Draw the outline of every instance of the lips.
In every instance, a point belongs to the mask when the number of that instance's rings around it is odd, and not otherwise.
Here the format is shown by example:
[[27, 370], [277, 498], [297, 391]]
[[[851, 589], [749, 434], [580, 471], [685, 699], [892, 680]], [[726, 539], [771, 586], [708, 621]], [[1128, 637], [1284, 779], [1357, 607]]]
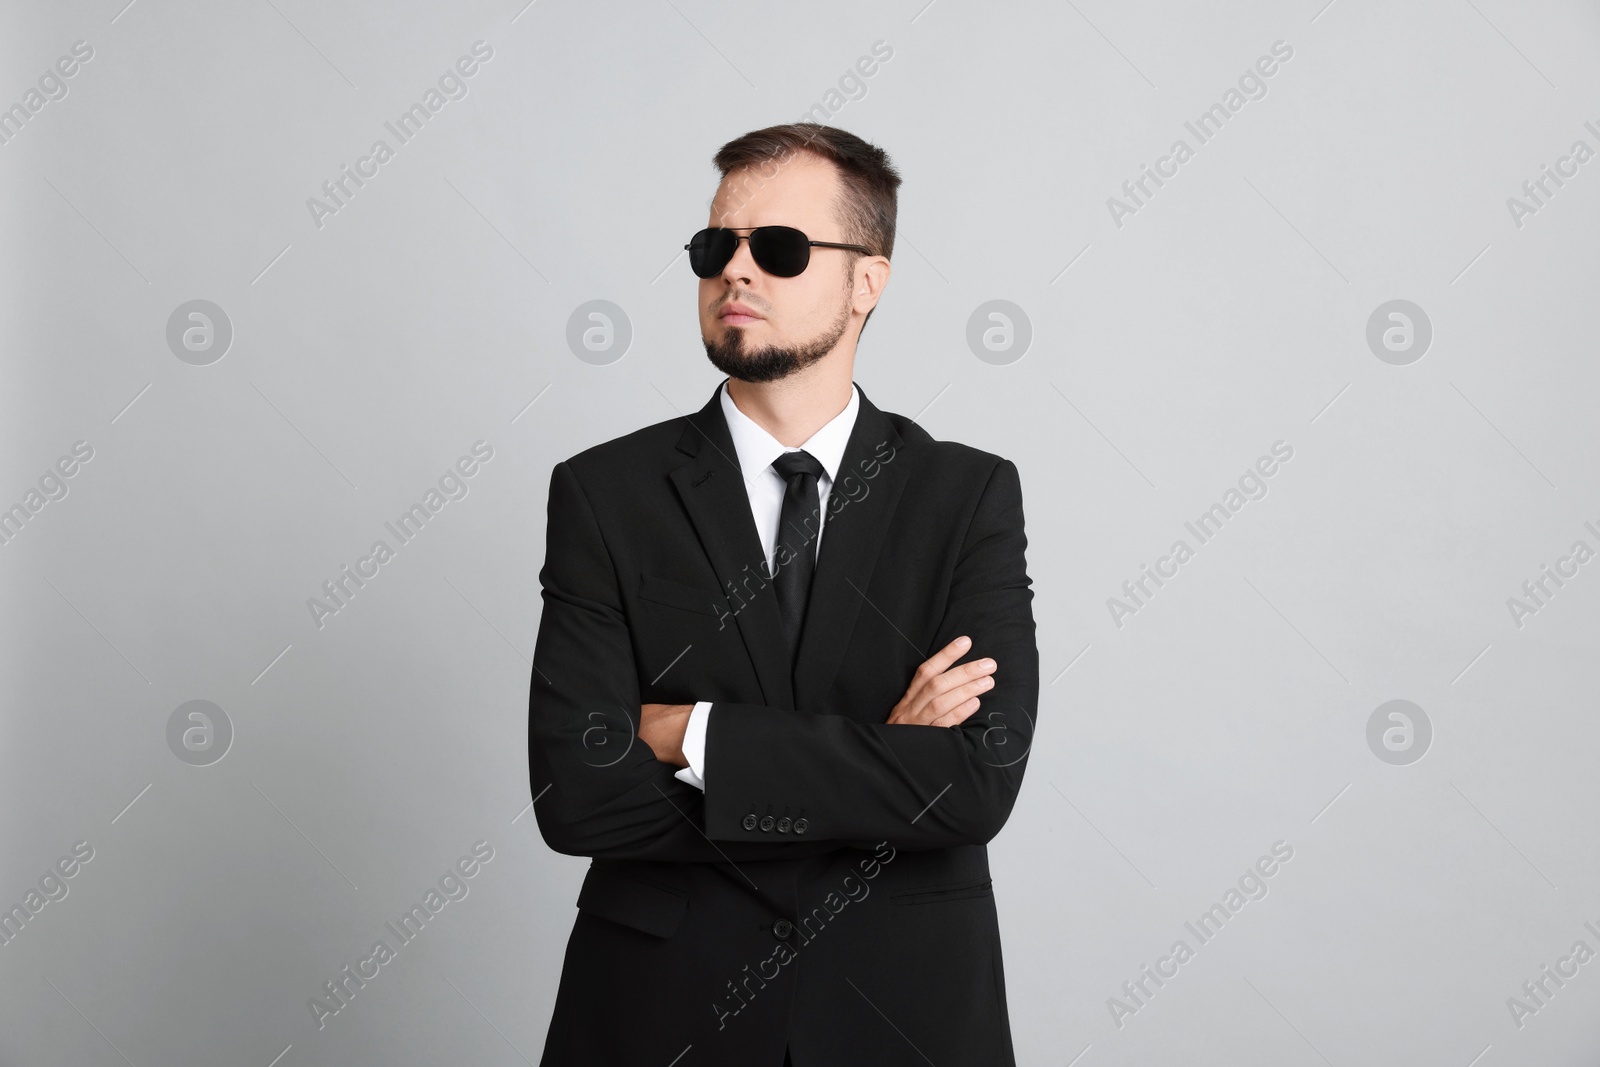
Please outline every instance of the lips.
[[742, 325], [758, 321], [762, 318], [746, 305], [733, 303], [724, 307], [719, 313], [719, 320], [726, 325]]

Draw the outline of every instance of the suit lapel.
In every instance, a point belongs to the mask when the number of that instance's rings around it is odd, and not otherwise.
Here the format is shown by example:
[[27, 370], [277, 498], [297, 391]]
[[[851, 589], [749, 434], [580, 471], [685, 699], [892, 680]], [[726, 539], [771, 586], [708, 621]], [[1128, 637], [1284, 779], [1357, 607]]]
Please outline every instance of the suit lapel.
[[861, 399], [856, 419], [831, 490], [794, 670], [795, 706], [820, 711], [838, 669], [910, 471], [910, 463], [903, 455], [905, 443], [889, 419], [857, 386]]
[[723, 590], [762, 689], [764, 705], [790, 709], [794, 707], [787, 644], [772, 582], [766, 577], [764, 553], [730, 433], [720, 406], [721, 384], [708, 403], [689, 419], [676, 448], [692, 457], [670, 474]]
[[774, 585], [765, 573], [765, 558], [734, 447], [720, 404], [721, 385], [708, 403], [688, 419], [676, 448], [691, 457], [670, 474], [725, 594], [762, 689], [766, 706], [822, 710], [819, 704], [832, 684], [912, 465], [903, 456], [905, 443], [888, 417], [857, 387], [861, 402], [830, 496], [793, 675]]

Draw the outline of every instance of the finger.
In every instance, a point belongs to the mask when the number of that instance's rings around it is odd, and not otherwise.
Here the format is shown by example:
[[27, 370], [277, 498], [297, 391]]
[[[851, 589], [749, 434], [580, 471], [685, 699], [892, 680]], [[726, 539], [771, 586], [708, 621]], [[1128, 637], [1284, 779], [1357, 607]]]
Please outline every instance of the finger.
[[964, 672], [952, 670], [947, 672], [938, 682], [939, 691], [927, 699], [932, 712], [926, 717], [931, 720], [940, 717], [969, 699], [991, 689], [995, 683], [992, 674], [985, 673], [969, 680], [964, 680]]
[[916, 703], [939, 698], [952, 693], [962, 686], [980, 678], [990, 675], [996, 669], [993, 659], [986, 659], [948, 669], [938, 676], [926, 682], [916, 694]]
[[925, 726], [944, 725], [954, 724], [957, 720], [953, 720], [950, 716], [959, 714], [964, 717], [977, 709], [977, 698], [969, 698], [950, 708], [941, 708], [931, 704], [924, 704], [914, 712], [904, 716], [898, 721], [902, 724]]
[[992, 658], [984, 658], [961, 665], [960, 669], [964, 670], [973, 677], [994, 672], [997, 668], [997, 662]]
[[997, 662], [992, 658], [983, 658], [948, 669], [941, 677], [941, 689], [946, 691], [956, 686], [994, 673], [997, 669]]
[[966, 699], [986, 692], [996, 684], [993, 675], [985, 674], [971, 680], [958, 685], [936, 701], [944, 704], [944, 710], [948, 710], [950, 706], [958, 705]]
[[972, 697], [947, 713], [932, 720], [928, 725], [940, 727], [947, 727], [960, 725], [978, 711], [981, 706], [980, 698]]
[[925, 681], [935, 678], [942, 674], [962, 655], [971, 647], [971, 638], [963, 635], [956, 638], [931, 656], [919, 666], [917, 673]]
[[992, 677], [986, 675], [942, 694], [919, 703], [907, 720], [922, 725], [933, 725], [993, 686]]
[[971, 648], [971, 638], [964, 635], [952, 641], [918, 667], [904, 697], [914, 708], [931, 698], [946, 692], [966, 678], [994, 668], [993, 659], [979, 661], [977, 666], [966, 665], [961, 668], [951, 668], [950, 664]]

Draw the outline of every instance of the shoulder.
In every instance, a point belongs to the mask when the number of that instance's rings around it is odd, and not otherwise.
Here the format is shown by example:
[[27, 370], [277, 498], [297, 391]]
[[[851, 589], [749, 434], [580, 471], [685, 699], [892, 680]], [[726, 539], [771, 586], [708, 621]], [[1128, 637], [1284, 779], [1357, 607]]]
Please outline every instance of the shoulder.
[[689, 416], [677, 416], [588, 447], [562, 461], [581, 481], [609, 480], [619, 475], [661, 470], [682, 462], [685, 457], [675, 447], [691, 423]]
[[975, 483], [980, 489], [998, 475], [1016, 478], [1016, 465], [1000, 455], [957, 441], [938, 440], [908, 417], [890, 412], [884, 412], [901, 436], [905, 447], [919, 457], [919, 467], [929, 474], [955, 484]]

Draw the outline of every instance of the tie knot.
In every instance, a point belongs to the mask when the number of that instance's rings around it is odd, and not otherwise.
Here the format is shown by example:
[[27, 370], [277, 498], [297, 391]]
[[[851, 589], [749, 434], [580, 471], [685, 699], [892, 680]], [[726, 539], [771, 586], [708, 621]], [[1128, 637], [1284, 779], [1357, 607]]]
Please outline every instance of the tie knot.
[[809, 475], [814, 479], [820, 476], [825, 469], [819, 461], [804, 450], [787, 451], [774, 460], [771, 465], [786, 481], [792, 483], [797, 475]]

